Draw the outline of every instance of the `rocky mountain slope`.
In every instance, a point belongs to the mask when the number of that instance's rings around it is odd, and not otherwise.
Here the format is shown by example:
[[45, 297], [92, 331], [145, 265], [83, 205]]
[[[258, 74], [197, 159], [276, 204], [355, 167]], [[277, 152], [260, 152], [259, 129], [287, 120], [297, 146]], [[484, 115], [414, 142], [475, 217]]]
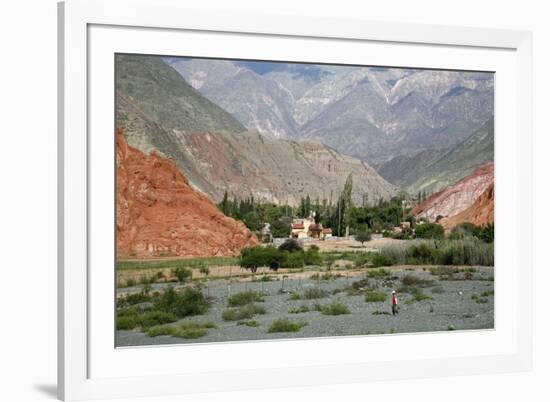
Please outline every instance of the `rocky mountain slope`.
[[[117, 127], [124, 128], [128, 143], [145, 153], [155, 150], [172, 159], [193, 186], [219, 202], [227, 190], [231, 196], [243, 199], [252, 196], [258, 200], [297, 205], [302, 197], [337, 200], [348, 174], [352, 173], [354, 181], [353, 198], [359, 203], [367, 193], [371, 201], [389, 198], [396, 193], [396, 188], [384, 180], [366, 163], [358, 159], [340, 154], [335, 150], [316, 142], [269, 138], [253, 132], [242, 132], [242, 126], [227, 113], [209, 101], [188, 85], [176, 71], [160, 59], [145, 57], [142, 66], [138, 56], [125, 56], [117, 60], [117, 69], [121, 82], [117, 84]], [[217, 77], [239, 73], [240, 66], [235, 68], [216, 69]], [[208, 83], [199, 84], [202, 75], [197, 73], [191, 80], [198, 86]]]
[[167, 156], [176, 156], [179, 146], [173, 135], [173, 130], [200, 131], [214, 130], [219, 131], [241, 132], [247, 130], [233, 116], [204, 97], [184, 80], [176, 71], [164, 63], [161, 58], [154, 56], [130, 55], [117, 55], [115, 64], [116, 72], [116, 115], [117, 127], [125, 127], [125, 134], [130, 145], [135, 146], [145, 152], [156, 150]]
[[168, 62], [199, 91], [231, 113], [248, 128], [269, 136], [314, 139], [345, 153], [373, 163], [380, 163], [400, 155], [411, 155], [427, 149], [445, 148], [460, 142], [489, 119], [494, 109], [493, 74], [487, 73], [344, 66], [302, 65], [279, 63], [262, 63], [219, 60], [182, 59], [172, 58]]
[[[490, 162], [478, 168], [463, 179], [439, 192], [432, 195], [423, 202], [414, 207], [411, 213], [417, 218], [424, 218], [433, 222], [440, 216], [444, 218], [450, 218], [455, 217], [467, 210], [475, 204], [480, 196], [494, 183], [494, 164]], [[470, 212], [466, 212], [463, 217], [468, 217], [472, 216]], [[456, 222], [456, 220], [450, 221], [446, 222]], [[486, 215], [483, 219], [488, 219]], [[480, 217], [479, 221], [483, 220]]]
[[494, 183], [491, 183], [488, 187], [477, 199], [470, 207], [455, 215], [441, 220], [440, 222], [443, 227], [447, 230], [451, 229], [458, 224], [464, 222], [469, 222], [480, 226], [483, 225], [494, 222]]
[[415, 196], [420, 191], [432, 193], [440, 190], [456, 182], [471, 173], [475, 168], [493, 160], [494, 152], [494, 121], [492, 117], [463, 141], [453, 146], [442, 149], [430, 149], [422, 151], [412, 156], [401, 155], [377, 166], [378, 172], [390, 182], [403, 188]]
[[314, 200], [336, 201], [349, 174], [353, 176], [353, 186], [352, 199], [360, 204], [364, 194], [368, 194], [369, 200], [375, 202], [379, 199], [388, 199], [396, 193], [396, 188], [380, 177], [372, 167], [360, 160], [340, 153], [318, 142], [285, 140], [267, 138], [257, 133], [181, 133], [177, 135], [185, 150], [186, 159], [183, 166], [193, 166], [193, 171], [200, 172], [193, 184], [216, 201], [221, 200], [225, 191], [232, 197], [242, 199], [252, 196], [257, 200], [293, 205], [297, 205], [302, 197], [310, 196]]
[[253, 245], [258, 242], [255, 236], [241, 223], [222, 214], [216, 206], [204, 195], [194, 190], [173, 162], [155, 153], [147, 155], [128, 145], [121, 130], [117, 134], [116, 162], [117, 170], [116, 224], [117, 258], [135, 257], [142, 258], [168, 256], [199, 257], [236, 255], [244, 247]]

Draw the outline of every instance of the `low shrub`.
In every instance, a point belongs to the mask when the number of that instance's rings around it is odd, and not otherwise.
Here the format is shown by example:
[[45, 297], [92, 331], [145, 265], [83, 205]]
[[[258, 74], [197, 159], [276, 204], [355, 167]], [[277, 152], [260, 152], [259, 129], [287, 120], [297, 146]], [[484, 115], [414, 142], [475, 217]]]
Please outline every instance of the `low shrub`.
[[440, 224], [434, 223], [424, 223], [417, 225], [415, 231], [416, 238], [435, 239], [442, 239], [444, 236], [444, 228]]
[[258, 314], [265, 314], [266, 310], [263, 306], [255, 304], [250, 304], [236, 308], [232, 308], [225, 310], [222, 314], [222, 319], [225, 321], [237, 321], [246, 319], [250, 319]]
[[287, 318], [282, 318], [274, 321], [269, 325], [268, 333], [291, 332], [299, 332], [307, 323], [303, 321], [292, 321]]
[[305, 290], [302, 296], [302, 298], [306, 300], [323, 298], [328, 296], [328, 292], [326, 290], [318, 288], [310, 288]]
[[493, 296], [494, 294], [494, 290], [487, 290], [489, 291], [484, 291], [481, 295], [482, 297], [486, 297]]
[[329, 304], [321, 306], [320, 311], [323, 315], [338, 315], [351, 314], [351, 312], [348, 307], [344, 304], [340, 302], [334, 302]]
[[413, 293], [413, 300], [417, 302], [420, 302], [426, 300], [433, 300], [433, 297], [430, 296], [425, 294], [419, 289], [417, 291]]
[[387, 300], [387, 296], [385, 293], [379, 292], [368, 292], [365, 296], [365, 302], [369, 303], [374, 302], [384, 302]]
[[172, 270], [173, 275], [177, 278], [178, 282], [183, 283], [189, 281], [192, 277], [192, 271], [189, 269], [181, 267], [177, 267], [177, 268]]
[[305, 313], [310, 311], [310, 310], [309, 306], [305, 305], [302, 305], [302, 306], [290, 308], [288, 312], [291, 314]]
[[249, 290], [251, 291], [246, 291], [238, 293], [231, 295], [228, 299], [228, 303], [230, 307], [243, 306], [255, 302], [264, 302], [264, 294], [260, 292]]
[[171, 287], [164, 292], [154, 304], [154, 309], [173, 314], [179, 318], [196, 315], [204, 314], [209, 309], [209, 303], [201, 291], [193, 288], [186, 288], [180, 293], [177, 292]]
[[372, 257], [371, 258], [371, 262], [373, 267], [379, 267], [390, 266], [394, 265], [394, 259], [390, 256], [379, 253], [374, 253]]
[[148, 336], [154, 337], [164, 335], [166, 335], [188, 339], [192, 339], [199, 338], [206, 335], [208, 333], [208, 329], [217, 327], [213, 322], [187, 322], [174, 325], [161, 325], [150, 328], [147, 332]]
[[390, 272], [387, 270], [380, 268], [381, 269], [370, 270], [368, 271], [367, 276], [370, 278], [375, 279], [379, 279], [386, 278], [390, 276]]
[[237, 325], [243, 325], [249, 327], [258, 327], [259, 325], [259, 323], [255, 320], [249, 320], [245, 321], [241, 321], [237, 322]]

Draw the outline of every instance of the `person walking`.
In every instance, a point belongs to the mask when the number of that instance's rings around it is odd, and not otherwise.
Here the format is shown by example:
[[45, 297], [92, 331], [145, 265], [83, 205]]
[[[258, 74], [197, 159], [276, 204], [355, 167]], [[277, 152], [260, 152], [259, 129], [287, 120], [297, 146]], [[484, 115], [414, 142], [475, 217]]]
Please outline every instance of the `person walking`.
[[398, 314], [398, 304], [397, 295], [395, 290], [393, 290], [392, 293], [392, 313], [394, 316]]

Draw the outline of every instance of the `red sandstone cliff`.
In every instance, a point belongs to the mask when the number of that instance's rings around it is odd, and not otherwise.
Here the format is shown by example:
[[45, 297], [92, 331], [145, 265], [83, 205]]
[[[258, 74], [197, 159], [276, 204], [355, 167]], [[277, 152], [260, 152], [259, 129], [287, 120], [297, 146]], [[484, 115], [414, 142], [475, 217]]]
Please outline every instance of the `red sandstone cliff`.
[[473, 205], [458, 214], [448, 218], [442, 219], [440, 222], [445, 229], [449, 230], [458, 224], [464, 222], [469, 222], [478, 225], [482, 225], [494, 222], [494, 183], [491, 183], [487, 189], [480, 195]]
[[117, 206], [116, 228], [117, 254], [119, 258], [132, 257], [143, 258], [165, 256], [203, 257], [237, 255], [241, 248], [257, 244], [258, 240], [243, 224], [222, 214], [212, 201], [192, 188], [173, 162], [156, 154], [147, 155], [128, 145], [121, 130], [117, 131]]
[[461, 222], [468, 221], [478, 224], [483, 224], [493, 221], [494, 189], [494, 163], [490, 162], [478, 168], [468, 176], [451, 186], [441, 191], [430, 196], [423, 202], [417, 205], [411, 212], [416, 218], [426, 218], [431, 221], [435, 221], [439, 215], [445, 218], [441, 222], [447, 229]]

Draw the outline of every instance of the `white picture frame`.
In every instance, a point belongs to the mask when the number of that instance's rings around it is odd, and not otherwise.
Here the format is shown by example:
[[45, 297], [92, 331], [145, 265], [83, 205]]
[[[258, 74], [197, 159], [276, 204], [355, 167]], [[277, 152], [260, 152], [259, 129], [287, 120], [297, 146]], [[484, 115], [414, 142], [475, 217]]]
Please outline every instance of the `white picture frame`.
[[[530, 370], [532, 362], [531, 302], [532, 272], [532, 185], [531, 154], [532, 38], [530, 32], [346, 20], [326, 20], [296, 16], [219, 14], [188, 8], [179, 0], [70, 0], [59, 4], [59, 252], [58, 386], [61, 400], [157, 396], [200, 392], [297, 386], [482, 373], [496, 373]], [[333, 46], [323, 61], [344, 63], [365, 62], [353, 49], [369, 49], [370, 64], [418, 67], [480, 69], [496, 71], [496, 220], [505, 213], [511, 222], [506, 232], [496, 227], [496, 309], [495, 330], [432, 334], [350, 337], [294, 341], [244, 342], [224, 345], [153, 347], [134, 350], [112, 348], [113, 321], [107, 310], [112, 306], [114, 294], [99, 298], [111, 286], [115, 268], [95, 269], [101, 261], [111, 261], [107, 245], [103, 250], [102, 241], [110, 242], [114, 216], [110, 204], [100, 201], [109, 198], [114, 186], [97, 186], [98, 180], [113, 174], [112, 165], [100, 163], [112, 159], [112, 137], [105, 142], [94, 132], [112, 128], [114, 96], [108, 61], [111, 54], [122, 51], [178, 55], [178, 38], [195, 38], [194, 56], [232, 56], [313, 61], [319, 61], [319, 46]], [[388, 345], [399, 352], [394, 355], [376, 355]], [[179, 356], [198, 363], [196, 369], [186, 368]], [[365, 350], [343, 357], [342, 350]], [[281, 359], [283, 350], [292, 357]], [[262, 354], [271, 358], [258, 360]]]

